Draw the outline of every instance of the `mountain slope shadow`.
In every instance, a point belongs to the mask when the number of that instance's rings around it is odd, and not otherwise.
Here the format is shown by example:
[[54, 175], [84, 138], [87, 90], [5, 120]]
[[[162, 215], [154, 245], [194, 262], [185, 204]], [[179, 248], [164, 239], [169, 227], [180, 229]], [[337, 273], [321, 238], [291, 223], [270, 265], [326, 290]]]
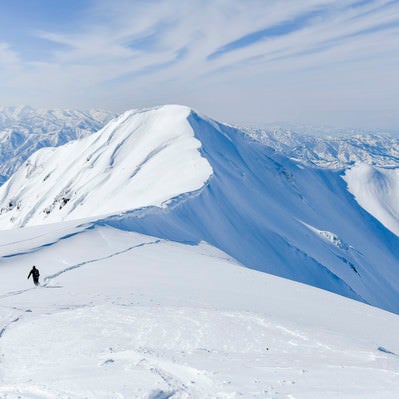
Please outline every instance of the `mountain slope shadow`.
[[[399, 258], [399, 240], [359, 206], [348, 191], [339, 172], [317, 169], [305, 168], [246, 136], [243, 132], [191, 112], [188, 119], [196, 137], [202, 144], [200, 151], [213, 168], [213, 174], [202, 189], [178, 197], [168, 202], [164, 208], [148, 207], [104, 219], [99, 223], [180, 242], [189, 243], [207, 242], [224, 251], [248, 267], [308, 284], [399, 313], [399, 306], [396, 300], [399, 290], [399, 279], [395, 272]], [[341, 248], [325, 241], [321, 236], [311, 231], [306, 225], [333, 232], [350, 245]]]

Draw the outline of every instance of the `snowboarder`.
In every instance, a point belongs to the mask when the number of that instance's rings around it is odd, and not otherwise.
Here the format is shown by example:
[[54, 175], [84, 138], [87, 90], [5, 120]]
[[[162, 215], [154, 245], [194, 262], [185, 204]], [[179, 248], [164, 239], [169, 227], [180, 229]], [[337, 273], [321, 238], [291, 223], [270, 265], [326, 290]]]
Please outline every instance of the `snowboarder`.
[[32, 274], [32, 277], [35, 285], [38, 286], [39, 284], [39, 278], [40, 274], [38, 269], [34, 266], [33, 267], [30, 272], [27, 278], [29, 279]]

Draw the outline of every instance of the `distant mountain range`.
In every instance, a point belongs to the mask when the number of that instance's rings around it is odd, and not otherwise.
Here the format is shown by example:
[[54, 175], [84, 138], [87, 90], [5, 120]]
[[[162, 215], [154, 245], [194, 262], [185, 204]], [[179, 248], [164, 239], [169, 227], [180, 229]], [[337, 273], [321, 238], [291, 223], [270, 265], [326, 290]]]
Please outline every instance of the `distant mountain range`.
[[[126, 112], [107, 122], [112, 115], [106, 112], [44, 111], [22, 108], [1, 109], [1, 165], [6, 182], [0, 187], [0, 331], [1, 353], [0, 398], [91, 398], [202, 399], [225, 398], [398, 398], [399, 314], [399, 168], [396, 163], [397, 143], [386, 136], [355, 136], [331, 139], [315, 138], [281, 129], [270, 131], [245, 131], [220, 123], [184, 106], [172, 105]], [[39, 287], [26, 278], [33, 264], [41, 270]]]
[[0, 184], [10, 177], [15, 171], [29, 156], [42, 147], [53, 147], [61, 145], [78, 138], [84, 137], [102, 128], [115, 114], [105, 111], [93, 110], [85, 112], [86, 111], [59, 109], [37, 109], [27, 106], [20, 107], [0, 107]]
[[[363, 163], [386, 167], [399, 167], [399, 135], [395, 135], [393, 131], [383, 133], [377, 130], [367, 130], [361, 131], [353, 129], [349, 130], [285, 124], [281, 126], [272, 126], [264, 128], [238, 128], [255, 139], [296, 161], [312, 166], [335, 169], [344, 168], [357, 163]], [[118, 115], [111, 112], [100, 110], [85, 111], [68, 109], [37, 109], [27, 106], [18, 107], [0, 107], [0, 185], [11, 176], [26, 159], [40, 148], [60, 146], [70, 141], [87, 136], [101, 129], [109, 121]]]
[[[280, 141], [274, 136], [275, 147], [282, 146], [279, 152], [259, 141], [263, 136], [255, 132], [258, 140], [249, 137], [247, 132], [222, 124], [186, 107], [170, 105], [148, 109], [128, 111], [114, 119], [98, 132], [56, 148], [43, 148], [27, 159], [0, 189], [0, 228], [5, 229], [89, 218], [97, 225], [132, 231], [175, 242], [197, 244], [204, 241], [221, 250], [248, 267], [318, 287], [398, 313], [399, 277], [397, 271], [399, 264], [399, 216], [397, 198], [399, 175], [388, 169], [370, 165], [335, 170], [338, 165], [353, 162], [353, 150], [362, 162], [374, 162], [372, 152], [378, 147], [381, 160], [396, 150], [391, 141], [373, 141], [368, 137], [355, 146], [353, 137], [349, 145], [346, 138], [337, 140], [348, 149], [348, 161], [342, 159], [339, 151], [329, 160], [321, 163], [329, 168], [317, 167], [311, 157], [329, 152], [318, 147], [315, 140], [303, 160], [293, 160], [287, 150], [296, 141], [304, 140], [302, 136], [281, 132]], [[328, 141], [324, 148], [331, 148]]]
[[[399, 167], [399, 136], [386, 133], [374, 133], [354, 131], [334, 130], [330, 129], [324, 130], [308, 127], [308, 131], [303, 127], [292, 128], [272, 127], [263, 129], [247, 128], [242, 129], [251, 136], [270, 147], [294, 160], [312, 166], [335, 169], [344, 168], [357, 163], [364, 163], [372, 165], [387, 167]], [[332, 133], [339, 133], [339, 135], [327, 136]]]

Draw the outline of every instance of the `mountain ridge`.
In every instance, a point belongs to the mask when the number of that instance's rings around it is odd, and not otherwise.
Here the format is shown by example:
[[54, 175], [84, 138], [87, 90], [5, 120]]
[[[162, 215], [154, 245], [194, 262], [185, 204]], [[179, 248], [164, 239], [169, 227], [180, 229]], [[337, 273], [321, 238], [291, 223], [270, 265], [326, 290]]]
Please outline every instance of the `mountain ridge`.
[[[2, 227], [22, 227], [32, 224], [54, 222], [120, 212], [126, 210], [151, 205], [161, 206], [163, 202], [186, 191], [196, 190], [209, 178], [211, 171], [196, 149], [201, 144], [195, 139], [186, 119], [190, 109], [171, 105], [149, 109], [127, 111], [107, 124], [103, 129], [80, 140], [70, 142], [58, 148], [49, 147], [40, 149], [29, 158], [0, 190], [0, 195]], [[176, 174], [180, 174], [180, 179], [175, 178]]]
[[377, 166], [386, 167], [399, 167], [399, 137], [387, 134], [368, 133], [362, 134], [351, 134], [335, 136], [327, 136], [321, 137], [303, 132], [299, 133], [292, 129], [288, 129], [276, 127], [267, 129], [246, 128], [242, 128], [250, 136], [281, 153], [294, 160], [303, 163], [308, 166], [318, 167], [332, 169], [343, 169], [351, 166], [357, 163], [365, 163]]
[[315, 286], [398, 313], [399, 276], [396, 272], [399, 259], [399, 238], [363, 209], [349, 190], [341, 171], [318, 168], [308, 168], [250, 137], [244, 132], [206, 117], [187, 107], [173, 105], [141, 110], [129, 111], [110, 123], [98, 133], [59, 148], [44, 149], [35, 154], [0, 190], [0, 225], [5, 228], [89, 217], [101, 224], [178, 242], [193, 243], [207, 242], [251, 268]]
[[[208, 119], [203, 119], [193, 112], [190, 116], [192, 122], [202, 124], [194, 128], [202, 144], [201, 151], [211, 164], [214, 174], [206, 187], [192, 198], [189, 194], [185, 200], [177, 201], [172, 208], [161, 209], [157, 208], [134, 211], [120, 217], [111, 217], [105, 222], [115, 227], [130, 229], [146, 234], [182, 242], [208, 242], [237, 259], [245, 265], [256, 269], [313, 285], [374, 304], [385, 302], [384, 308], [395, 309], [396, 287], [392, 292], [392, 298], [388, 299], [391, 283], [398, 278], [392, 271], [388, 273], [393, 280], [389, 282], [383, 276], [385, 272], [380, 271], [381, 285], [387, 284], [385, 298], [379, 296], [377, 287], [375, 293], [379, 299], [369, 297], [370, 292], [365, 288], [362, 275], [372, 269], [373, 274], [381, 260], [387, 256], [388, 269], [396, 267], [399, 253], [394, 249], [399, 239], [388, 231], [362, 209], [347, 190], [346, 184], [339, 173], [333, 171], [306, 169], [269, 149], [266, 156], [263, 146], [255, 141], [249, 141], [243, 132]], [[341, 248], [330, 242], [327, 248], [321, 249], [320, 241], [325, 242], [326, 232], [350, 244], [347, 249]], [[305, 220], [323, 234], [309, 234], [309, 229], [302, 224]], [[274, 186], [270, 193], [263, 188], [272, 182]], [[325, 209], [319, 207], [322, 201], [331, 204]], [[215, 126], [223, 131], [216, 135], [213, 130]], [[252, 183], [243, 186], [241, 181], [249, 179]], [[359, 235], [359, 226], [366, 230]], [[365, 263], [364, 257], [366, 251], [369, 258]], [[317, 193], [317, 189], [323, 190], [323, 194]], [[379, 238], [373, 238], [377, 230]], [[223, 153], [214, 150], [223, 148]], [[342, 210], [342, 201], [347, 205]], [[265, 167], [259, 168], [258, 161]], [[267, 171], [260, 176], [260, 171]], [[374, 241], [375, 247], [368, 240]], [[335, 187], [339, 187], [338, 195]], [[354, 221], [348, 224], [348, 219]]]
[[103, 127], [116, 114], [105, 111], [96, 110], [84, 111], [68, 109], [36, 109], [29, 106], [18, 106], [10, 107], [0, 106], [0, 184], [4, 183], [18, 168], [28, 157], [41, 148], [46, 147], [53, 147], [62, 145], [72, 140], [87, 136]]

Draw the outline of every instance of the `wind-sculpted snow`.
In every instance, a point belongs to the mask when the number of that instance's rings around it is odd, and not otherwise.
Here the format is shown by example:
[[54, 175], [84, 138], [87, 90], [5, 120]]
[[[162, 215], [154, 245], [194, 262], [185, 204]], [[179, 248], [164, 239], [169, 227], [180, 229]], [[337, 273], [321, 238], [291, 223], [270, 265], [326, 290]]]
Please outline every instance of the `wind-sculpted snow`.
[[[398, 312], [399, 276], [397, 272], [399, 261], [399, 238], [393, 234], [362, 209], [348, 191], [346, 184], [339, 172], [329, 170], [306, 168], [278, 154], [259, 143], [248, 139], [243, 132], [200, 116], [192, 111], [189, 121], [202, 145], [201, 150], [213, 169], [213, 175], [204, 189], [194, 195], [181, 198], [165, 209], [148, 208], [109, 218], [103, 222], [114, 226], [172, 240], [195, 243], [205, 241], [224, 251], [249, 267], [312, 285]], [[313, 232], [306, 225], [312, 226]]]
[[142, 111], [130, 111], [111, 122], [97, 134], [59, 148], [42, 150], [32, 156], [0, 190], [1, 215], [0, 222], [2, 228], [33, 225], [85, 217], [120, 229], [136, 231], [159, 238], [194, 244], [204, 241], [220, 249], [248, 267], [305, 283], [399, 313], [399, 272], [399, 238], [361, 207], [349, 191], [340, 171], [307, 167], [291, 160], [249, 137], [244, 132], [209, 119], [185, 107], [166, 106]]
[[351, 134], [341, 135], [322, 137], [318, 137], [305, 130], [300, 134], [292, 130], [277, 127], [268, 129], [244, 129], [250, 136], [271, 147], [277, 151], [296, 161], [306, 164], [331, 169], [338, 169], [347, 167], [357, 163], [364, 163], [387, 167], [399, 167], [399, 136], [393, 135], [378, 133], [366, 133], [356, 134], [356, 132], [351, 132]]
[[[48, 399], [120, 399], [309, 398], [372, 398], [397, 399], [399, 392], [398, 360], [399, 352], [399, 316], [359, 302], [365, 302], [399, 313], [398, 289], [399, 238], [363, 209], [348, 190], [341, 172], [308, 168], [274, 152], [242, 132], [206, 118], [184, 107], [169, 106], [143, 111], [130, 111], [113, 121], [99, 133], [62, 147], [38, 151], [0, 190], [3, 210], [0, 219], [4, 226], [29, 225], [23, 229], [0, 230], [0, 398]], [[41, 286], [37, 287], [26, 277], [33, 263], [39, 268]], [[302, 284], [270, 275], [279, 275], [344, 295], [355, 301]], [[85, 217], [51, 224], [46, 222]], [[240, 266], [233, 257], [249, 268]]]
[[122, 211], [151, 205], [162, 206], [164, 202], [183, 193], [200, 189], [212, 174], [209, 164], [199, 153], [201, 143], [194, 138], [194, 133], [187, 120], [189, 108], [169, 106], [145, 111], [129, 111], [112, 121], [98, 133], [55, 149], [47, 148], [38, 151], [25, 162], [7, 183], [0, 188], [0, 221], [2, 228], [21, 226], [118, 213]]
[[347, 252], [350, 248], [350, 246], [348, 245], [339, 238], [335, 233], [327, 231], [321, 231], [305, 223], [303, 224], [311, 230], [309, 231], [315, 232], [313, 233], [317, 234], [322, 237], [325, 241], [334, 245], [341, 249], [347, 250]]
[[369, 165], [361, 164], [354, 167], [346, 171], [344, 178], [348, 185], [348, 189], [355, 197], [358, 203], [367, 211], [394, 233], [399, 236], [399, 168], [394, 169], [374, 167]]
[[10, 177], [27, 158], [40, 148], [60, 146], [68, 142], [88, 135], [101, 129], [109, 120], [115, 116], [113, 113], [102, 111], [87, 111], [52, 109], [36, 109], [26, 106], [24, 107], [0, 107], [0, 185]]
[[[0, 399], [111, 399], [162, 399], [226, 399], [230, 398], [267, 399], [317, 398], [397, 399], [399, 392], [398, 358], [399, 350], [399, 316], [314, 288], [241, 267], [226, 254], [204, 243], [196, 246], [186, 245], [88, 223], [85, 228], [64, 222], [0, 232], [1, 249], [4, 256], [18, 253], [22, 255], [1, 258], [0, 315]], [[38, 265], [43, 286], [35, 287], [26, 277], [32, 263]]]

